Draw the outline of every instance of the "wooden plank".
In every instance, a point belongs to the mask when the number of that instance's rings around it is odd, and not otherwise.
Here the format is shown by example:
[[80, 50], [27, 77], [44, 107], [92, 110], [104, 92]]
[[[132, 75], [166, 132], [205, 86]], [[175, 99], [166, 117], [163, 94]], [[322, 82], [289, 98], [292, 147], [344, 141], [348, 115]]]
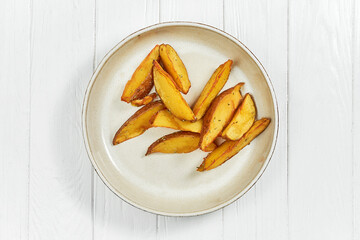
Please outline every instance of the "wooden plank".
[[352, 134], [351, 130], [352, 114], [352, 27], [353, 5], [351, 1], [299, 1], [291, 0], [290, 4], [289, 19], [290, 23], [289, 42], [289, 164], [289, 225], [291, 239], [352, 239], [353, 226], [352, 163]]
[[0, 131], [0, 149], [1, 154], [0, 169], [0, 239], [28, 239], [28, 178], [29, 156], [29, 128], [30, 96], [29, 92], [30, 88], [30, 14], [31, 10], [28, 1], [20, 0], [2, 2], [0, 10], [0, 70], [0, 81], [1, 85], [0, 92], [0, 103], [1, 107], [0, 116], [1, 120]]
[[235, 36], [241, 41], [257, 56], [264, 66], [273, 82], [279, 106], [280, 118], [280, 129], [277, 147], [270, 163], [264, 174], [255, 186], [243, 197], [239, 199], [236, 203], [229, 206], [224, 209], [224, 224], [225, 228], [224, 233], [225, 239], [287, 239], [288, 235], [287, 222], [287, 71], [287, 0], [279, 0], [270, 2], [263, 0], [244, 0], [240, 1], [232, 0], [225, 0], [224, 13], [224, 25], [225, 31]]
[[[156, 215], [145, 212], [134, 207], [124, 202], [108, 189], [94, 172], [94, 240], [102, 239], [106, 240], [117, 239], [156, 239]], [[120, 41], [132, 32], [144, 27], [158, 22], [159, 16], [159, 5], [158, 0], [146, 1], [147, 0], [137, 1], [128, 0], [122, 1], [113, 0], [109, 1], [97, 1], [96, 16], [96, 66], [106, 53]]]
[[160, 22], [175, 21], [189, 21], [202, 23], [210, 25], [222, 29], [223, 27], [223, 0], [214, 0], [210, 1], [206, 0], [197, 0], [199, 1], [185, 0], [181, 1], [171, 0], [166, 1], [162, 0], [160, 3]]
[[[218, 240], [223, 238], [223, 213], [221, 209], [215, 212], [201, 216], [188, 218], [174, 217], [168, 217], [158, 216], [158, 239], [203, 239], [210, 240], [214, 239]], [[160, 6], [160, 19], [162, 22], [171, 21], [190, 21], [199, 22], [211, 25], [221, 29], [223, 28], [223, 1], [218, 0], [212, 1], [204, 1], [206, 0], [196, 1], [189, 0], [181, 1], [171, 0], [169, 1], [161, 1]]]
[[358, 93], [360, 92], [360, 1], [354, 1], [354, 15], [353, 22], [354, 26], [353, 49], [353, 76], [352, 75], [353, 87], [352, 91], [353, 115], [352, 123], [353, 131], [353, 171], [354, 175], [353, 184], [354, 197], [353, 199], [354, 221], [353, 225], [354, 229], [354, 234], [353, 239], [360, 239], [360, 161], [359, 163], [360, 155], [360, 97]]
[[29, 210], [29, 239], [92, 239], [91, 186], [91, 165], [86, 154], [82, 136], [81, 123], [81, 112], [84, 93], [92, 72], [94, 45], [93, 37], [94, 33], [94, 5], [85, 0], [71, 1], [55, 1], [37, 0], [32, 3], [33, 22], [32, 35], [31, 101], [30, 170]]

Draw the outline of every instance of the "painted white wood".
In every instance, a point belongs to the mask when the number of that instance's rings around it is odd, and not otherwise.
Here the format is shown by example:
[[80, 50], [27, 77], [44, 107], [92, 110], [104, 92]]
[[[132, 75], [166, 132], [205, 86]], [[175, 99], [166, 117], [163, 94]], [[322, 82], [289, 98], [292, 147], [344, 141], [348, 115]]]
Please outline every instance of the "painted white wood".
[[223, 0], [210, 0], [212, 1], [204, 0], [196, 0], [198, 1], [186, 0], [179, 1], [173, 0], [160, 0], [160, 22], [173, 21], [192, 21], [206, 24], [222, 29], [223, 27]]
[[262, 0], [244, 0], [240, 1], [234, 0], [225, 0], [224, 13], [224, 25], [225, 31], [235, 36], [247, 46], [258, 58], [262, 63], [267, 71], [274, 85], [278, 102], [280, 115], [279, 121], [280, 127], [277, 147], [266, 171], [256, 184], [246, 195], [224, 209], [224, 239], [288, 239], [287, 218], [287, 71], [287, 0], [268, 1]]
[[92, 239], [91, 186], [91, 165], [87, 157], [83, 143], [81, 127], [81, 111], [84, 92], [92, 73], [92, 63], [94, 48], [93, 36], [94, 32], [94, 5], [85, 0], [71, 1], [56, 1], [36, 0], [32, 2], [31, 77], [31, 102], [30, 169], [29, 202], [29, 239]]
[[0, 239], [28, 239], [28, 176], [29, 154], [29, 118], [30, 106], [29, 102], [30, 78], [30, 5], [28, 1], [21, 0], [2, 2], [0, 10], [0, 86], [0, 117], [1, 121], [0, 128]]
[[353, 112], [352, 126], [353, 128], [353, 142], [352, 146], [353, 150], [353, 177], [354, 175], [353, 184], [353, 203], [354, 219], [353, 228], [354, 234], [353, 239], [360, 239], [360, 146], [360, 94], [359, 96], [360, 90], [360, 1], [354, 1], [354, 15], [353, 22], [354, 26], [353, 49], [353, 74], [352, 78], [353, 84], [352, 94]]
[[[108, 189], [94, 171], [94, 240], [104, 239], [108, 240], [115, 239], [156, 239], [157, 220], [156, 215], [142, 211], [124, 202]], [[159, 18], [159, 5], [157, 0], [149, 1], [144, 0], [140, 1], [124, 0], [126, 1], [110, 0], [106, 1], [97, 1], [96, 6], [96, 66], [108, 51], [129, 34], [141, 28], [158, 22]]]
[[[219, 210], [217, 211], [206, 215], [188, 218], [176, 217], [168, 217], [158, 216], [158, 239], [199, 239], [213, 240], [223, 239], [223, 210]], [[211, 25], [221, 29], [223, 28], [223, 1], [219, 0], [211, 1], [204, 1], [206, 0], [196, 1], [189, 0], [181, 1], [174, 0], [166, 1], [162, 0], [160, 3], [160, 18], [161, 22], [172, 21], [193, 21]]]
[[[135, 1], [128, 0], [84, 1], [7, 0], [2, 2], [0, 10], [0, 102], [1, 106], [0, 143], [0, 239], [234, 239], [360, 239], [360, 96], [360, 1], [309, 1], [279, 0], [274, 1], [224, 0], [224, 10], [222, 0], [180, 1], [171, 0]], [[238, 201], [222, 210], [201, 217], [181, 218], [163, 217], [144, 212], [125, 203], [108, 190], [93, 171], [83, 147], [80, 116], [83, 94], [93, 70], [107, 51], [132, 32], [158, 21], [187, 20], [201, 22], [223, 29], [237, 37], [249, 47], [264, 65], [274, 84], [280, 108], [280, 125], [279, 141], [270, 165], [254, 188]], [[287, 73], [288, 69], [289, 105], [289, 124], [287, 127]]]
[[301, 239], [353, 239], [353, 223], [352, 135], [351, 131], [352, 113], [352, 22], [353, 5], [351, 1], [299, 1], [291, 0], [289, 14], [290, 18], [289, 45], [289, 189], [289, 222], [290, 238], [294, 240]]

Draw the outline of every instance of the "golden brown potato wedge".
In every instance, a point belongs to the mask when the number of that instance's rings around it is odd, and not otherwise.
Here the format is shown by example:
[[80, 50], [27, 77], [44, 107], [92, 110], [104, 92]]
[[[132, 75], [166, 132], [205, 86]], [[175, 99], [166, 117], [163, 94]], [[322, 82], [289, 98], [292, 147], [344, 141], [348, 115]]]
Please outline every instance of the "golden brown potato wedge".
[[[145, 155], [149, 155], [149, 154], [158, 152], [163, 153], [188, 153], [198, 149], [199, 146], [200, 134], [196, 133], [183, 131], [179, 131], [162, 137], [153, 143], [148, 149]], [[210, 151], [214, 150], [217, 146], [213, 143], [205, 150]]]
[[159, 49], [160, 49], [159, 45], [156, 45], [136, 69], [131, 78], [127, 83], [124, 90], [122, 95], [121, 100], [128, 103], [132, 101], [137, 99], [141, 99], [148, 95], [153, 86], [153, 74], [152, 70], [153, 66], [153, 61], [159, 59]]
[[165, 105], [173, 115], [177, 117], [182, 120], [194, 121], [195, 117], [191, 109], [175, 85], [172, 78], [168, 73], [163, 70], [157, 61], [154, 61], [154, 66], [153, 70], [154, 82], [156, 90], [159, 96]]
[[113, 139], [113, 145], [116, 145], [125, 141], [140, 135], [144, 132], [151, 127], [150, 121], [151, 117], [159, 111], [165, 108], [165, 105], [160, 101], [157, 101], [149, 103], [140, 109], [125, 122], [116, 133]]
[[227, 127], [226, 127], [222, 133], [222, 137], [226, 138], [230, 140], [237, 140], [241, 138], [250, 128], [253, 124], [255, 120], [256, 112], [256, 108], [253, 100], [250, 94], [246, 94], [240, 105], [236, 111], [231, 121]]
[[177, 118], [166, 109], [160, 111], [155, 115], [153, 117], [150, 121], [152, 125], [152, 127], [163, 127], [170, 128], [178, 130], [200, 133], [202, 128], [203, 123], [203, 119], [194, 122], [188, 121], [183, 121]]
[[155, 114], [150, 120], [151, 126], [154, 127], [162, 127], [174, 129], [179, 130], [183, 130], [178, 128], [180, 127], [176, 124], [176, 123], [172, 118], [173, 115], [166, 109], [164, 109]]
[[266, 129], [270, 122], [270, 119], [266, 118], [262, 118], [254, 123], [253, 125], [239, 140], [235, 141], [228, 140], [224, 142], [207, 156], [197, 170], [201, 172], [204, 171], [210, 170], [219, 166], [229, 159], [235, 155], [242, 149], [246, 146], [256, 137]]
[[201, 130], [200, 148], [203, 149], [215, 140], [217, 136], [221, 133], [224, 127], [230, 122], [235, 111], [239, 105], [242, 98], [240, 91], [240, 89], [244, 83], [240, 83], [235, 86], [223, 92], [218, 96], [215, 99], [206, 113], [204, 117], [204, 121], [202, 131]]
[[141, 99], [132, 100], [131, 103], [131, 105], [138, 107], [145, 105], [153, 101], [157, 96], [157, 94], [155, 93], [151, 93], [153, 94], [148, 95]]
[[218, 67], [212, 75], [210, 79], [205, 86], [199, 97], [196, 102], [193, 108], [193, 111], [197, 119], [201, 119], [205, 114], [211, 103], [221, 90], [227, 81], [230, 73], [232, 64], [233, 62], [232, 60], [228, 60], [228, 61]]
[[181, 59], [178, 55], [177, 53], [170, 45], [166, 44], [161, 44], [160, 47], [160, 57], [165, 69], [173, 79], [177, 86], [179, 90], [185, 94], [189, 91], [191, 84], [189, 80], [187, 71]]

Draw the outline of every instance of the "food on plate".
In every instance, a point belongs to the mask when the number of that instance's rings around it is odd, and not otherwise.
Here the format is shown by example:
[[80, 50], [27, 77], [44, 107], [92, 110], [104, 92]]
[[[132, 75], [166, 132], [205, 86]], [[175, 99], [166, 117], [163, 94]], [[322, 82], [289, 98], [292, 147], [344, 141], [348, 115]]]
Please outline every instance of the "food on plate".
[[159, 60], [160, 56], [159, 51], [160, 48], [159, 45], [156, 45], [136, 69], [131, 78], [127, 83], [124, 90], [122, 95], [121, 100], [128, 103], [134, 100], [141, 99], [148, 95], [153, 86], [153, 71], [152, 73], [153, 65], [153, 60]]
[[151, 127], [150, 120], [154, 114], [161, 110], [165, 108], [165, 105], [160, 101], [156, 101], [148, 104], [143, 107], [133, 114], [119, 129], [116, 133], [113, 139], [113, 145], [116, 145], [130, 139], [140, 135], [146, 131], [147, 129]]
[[235, 86], [223, 92], [215, 98], [210, 107], [206, 113], [204, 117], [203, 127], [201, 132], [200, 145], [200, 149], [203, 149], [215, 140], [222, 131], [223, 129], [231, 120], [235, 111], [239, 105], [242, 98], [241, 94], [240, 89], [244, 83], [240, 83]]
[[157, 96], [157, 94], [155, 93], [151, 93], [153, 94], [148, 95], [141, 99], [132, 100], [131, 103], [131, 105], [138, 107], [145, 105], [153, 101]]
[[182, 120], [195, 121], [195, 116], [187, 103], [177, 88], [171, 76], [166, 72], [165, 72], [157, 61], [154, 61], [153, 75], [154, 79], [154, 84], [157, 92], [160, 98], [164, 104], [171, 113], [178, 118]]
[[190, 121], [183, 121], [179, 119], [172, 114], [166, 109], [160, 111], [150, 120], [152, 127], [163, 127], [170, 128], [178, 130], [187, 131], [198, 133], [200, 133], [202, 128], [203, 121], [202, 119], [197, 121], [192, 122]]
[[213, 151], [207, 155], [202, 163], [198, 168], [197, 171], [201, 171], [199, 172], [210, 170], [219, 166], [229, 159], [235, 155], [252, 141], [256, 137], [266, 129], [270, 122], [270, 118], [262, 118], [254, 123], [252, 126], [239, 140], [235, 141], [228, 140], [224, 142], [218, 147]]
[[237, 140], [241, 138], [243, 134], [245, 134], [253, 124], [255, 120], [256, 113], [256, 109], [255, 104], [250, 94], [246, 94], [242, 101], [242, 102], [236, 111], [232, 119], [225, 129], [224, 129], [221, 136], [230, 140]]
[[178, 55], [177, 53], [170, 45], [166, 44], [161, 44], [160, 47], [160, 55], [161, 61], [165, 69], [173, 79], [175, 83], [178, 88], [182, 93], [187, 94], [191, 85], [190, 81], [189, 80], [187, 71], [181, 59]]
[[[229, 77], [233, 61], [229, 60], [219, 66], [212, 75], [202, 91], [192, 109], [191, 109], [181, 93], [187, 94], [191, 86], [186, 68], [176, 51], [168, 43], [155, 46], [137, 68], [125, 87], [121, 100], [138, 107], [143, 106], [124, 123], [116, 133], [113, 139], [113, 146], [140, 135], [152, 127], [163, 127], [180, 130], [162, 137], [150, 145], [145, 155], [156, 153], [189, 153], [199, 148], [206, 152], [210, 152], [204, 159], [197, 171], [201, 172], [213, 169], [219, 166], [235, 155], [266, 129], [271, 120], [267, 117], [256, 121], [257, 110], [252, 96], [247, 93], [243, 99], [240, 89], [245, 83], [239, 83], [219, 94]], [[215, 143], [216, 138], [220, 136], [226, 140], [219, 146]], [[148, 95], [154, 85], [156, 92]], [[159, 94], [160, 101], [154, 101]]]
[[[150, 145], [145, 155], [148, 155], [152, 153], [188, 153], [193, 151], [199, 148], [200, 133], [196, 133], [183, 131], [179, 131], [171, 134], [166, 135], [162, 137]], [[213, 142], [205, 151], [211, 151], [213, 150], [218, 146]]]
[[196, 102], [193, 108], [193, 111], [197, 119], [201, 119], [204, 115], [214, 99], [218, 94], [221, 90], [227, 81], [230, 73], [232, 64], [233, 62], [232, 60], [228, 60], [228, 61], [218, 67], [212, 75], [211, 77], [205, 86], [199, 97]]

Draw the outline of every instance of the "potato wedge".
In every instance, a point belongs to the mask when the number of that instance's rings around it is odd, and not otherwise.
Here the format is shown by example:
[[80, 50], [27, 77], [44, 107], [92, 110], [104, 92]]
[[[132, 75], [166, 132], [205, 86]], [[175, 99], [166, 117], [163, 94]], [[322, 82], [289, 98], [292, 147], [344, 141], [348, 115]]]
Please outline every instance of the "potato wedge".
[[256, 112], [256, 108], [253, 100], [250, 94], [246, 94], [242, 102], [236, 111], [231, 121], [227, 127], [226, 127], [222, 133], [222, 137], [226, 138], [230, 140], [237, 140], [241, 138], [250, 128], [253, 124], [255, 120]]
[[206, 113], [204, 117], [204, 121], [202, 131], [201, 130], [200, 148], [203, 149], [215, 140], [217, 136], [221, 133], [224, 127], [228, 125], [232, 118], [235, 111], [239, 105], [242, 98], [240, 91], [240, 89], [244, 83], [240, 83], [235, 86], [223, 92], [218, 96], [215, 99]]
[[147, 129], [151, 127], [150, 121], [151, 117], [159, 111], [165, 108], [165, 105], [160, 101], [156, 101], [146, 105], [140, 109], [125, 122], [116, 133], [113, 139], [113, 145], [116, 145], [130, 139], [140, 135], [146, 131]]
[[201, 172], [204, 171], [210, 170], [219, 166], [238, 153], [242, 149], [246, 146], [256, 137], [264, 131], [270, 123], [270, 119], [266, 118], [262, 118], [254, 123], [253, 125], [239, 140], [235, 141], [228, 140], [224, 142], [207, 156], [197, 170]]
[[[158, 152], [163, 153], [188, 153], [193, 151], [199, 148], [200, 133], [196, 133], [183, 131], [179, 131], [162, 137], [150, 145], [145, 155], [149, 155], [149, 154]], [[214, 150], [217, 146], [213, 143], [205, 150], [210, 151]]]
[[159, 45], [156, 45], [136, 69], [131, 78], [127, 83], [124, 90], [122, 95], [121, 100], [128, 103], [132, 101], [137, 99], [141, 99], [148, 95], [153, 86], [153, 71], [152, 73], [153, 65], [153, 61], [159, 59], [159, 49], [160, 49]]
[[153, 101], [157, 96], [156, 92], [151, 94], [146, 96], [142, 99], [138, 99], [134, 100], [131, 101], [131, 105], [138, 107], [145, 105]]
[[161, 44], [160, 47], [160, 57], [165, 69], [173, 79], [176, 84], [178, 88], [182, 93], [187, 94], [188, 91], [191, 86], [191, 84], [189, 80], [187, 71], [181, 59], [178, 55], [177, 53], [170, 45], [166, 44]]
[[210, 79], [205, 86], [198, 99], [193, 107], [193, 111], [197, 119], [201, 119], [204, 115], [214, 99], [218, 94], [221, 90], [227, 81], [230, 73], [232, 64], [233, 62], [232, 60], [228, 60], [228, 61], [218, 67], [212, 75]]
[[179, 91], [176, 87], [171, 76], [163, 70], [157, 61], [154, 61], [154, 66], [153, 70], [154, 82], [156, 90], [159, 96], [165, 105], [173, 115], [182, 120], [195, 121], [195, 116], [187, 103]]
[[164, 127], [178, 130], [187, 131], [198, 133], [200, 133], [202, 128], [203, 123], [203, 119], [194, 122], [188, 121], [183, 121], [177, 118], [166, 109], [160, 111], [155, 115], [153, 117], [150, 121], [152, 125], [152, 127]]

